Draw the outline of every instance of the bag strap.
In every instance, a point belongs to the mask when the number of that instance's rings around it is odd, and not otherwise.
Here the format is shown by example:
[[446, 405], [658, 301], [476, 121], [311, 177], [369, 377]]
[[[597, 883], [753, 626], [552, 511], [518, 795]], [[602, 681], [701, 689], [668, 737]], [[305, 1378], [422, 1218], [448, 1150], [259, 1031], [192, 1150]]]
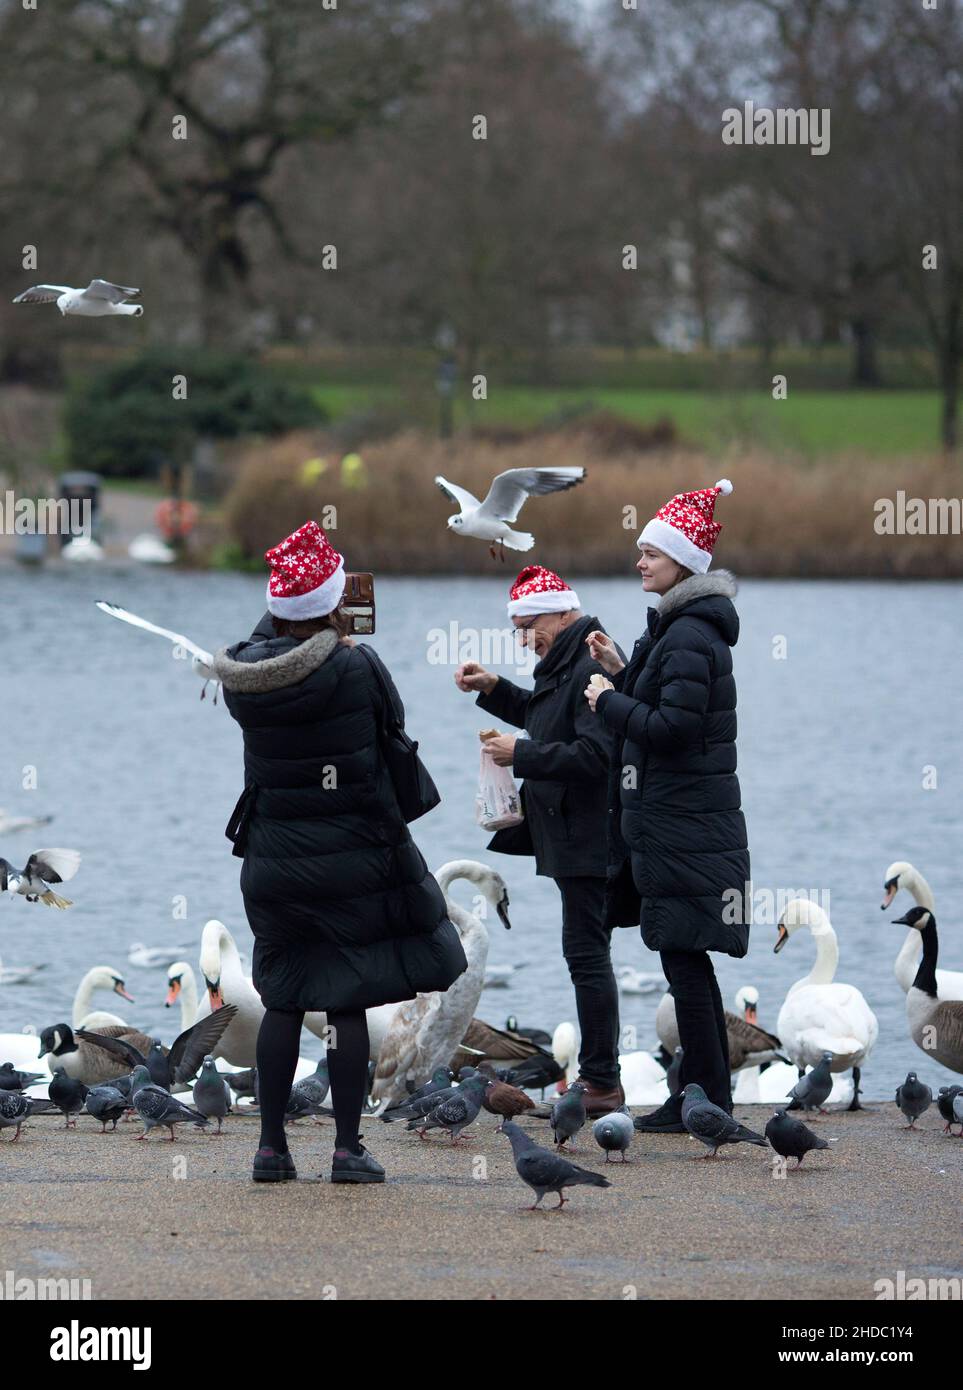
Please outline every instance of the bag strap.
[[398, 726], [398, 720], [394, 713], [389, 691], [379, 664], [370, 648], [365, 644], [359, 644], [356, 648], [364, 657], [375, 677], [376, 682], [381, 694], [382, 712], [382, 726], [388, 732]]

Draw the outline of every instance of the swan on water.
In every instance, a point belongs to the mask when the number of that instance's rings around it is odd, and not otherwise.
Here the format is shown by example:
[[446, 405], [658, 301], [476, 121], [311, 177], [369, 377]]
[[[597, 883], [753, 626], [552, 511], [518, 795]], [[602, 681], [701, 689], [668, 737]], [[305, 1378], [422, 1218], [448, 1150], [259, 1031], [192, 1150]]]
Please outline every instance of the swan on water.
[[793, 933], [804, 926], [810, 929], [816, 949], [815, 962], [809, 975], [798, 980], [790, 987], [777, 1020], [777, 1030], [784, 1051], [800, 1071], [818, 1064], [824, 1050], [832, 1054], [831, 1072], [853, 1070], [853, 1096], [849, 1109], [860, 1109], [859, 1096], [860, 1071], [869, 1056], [878, 1036], [878, 1021], [860, 991], [853, 986], [834, 981], [839, 955], [836, 934], [826, 912], [809, 898], [794, 898], [788, 903], [779, 921], [775, 953], [780, 952]]
[[126, 990], [124, 977], [110, 966], [96, 966], [88, 970], [78, 985], [73, 1004], [72, 1015], [72, 1027], [95, 1028], [115, 1026], [127, 1026], [125, 1020], [112, 1012], [91, 1010], [92, 996], [98, 991], [113, 992], [132, 1004], [133, 999]]

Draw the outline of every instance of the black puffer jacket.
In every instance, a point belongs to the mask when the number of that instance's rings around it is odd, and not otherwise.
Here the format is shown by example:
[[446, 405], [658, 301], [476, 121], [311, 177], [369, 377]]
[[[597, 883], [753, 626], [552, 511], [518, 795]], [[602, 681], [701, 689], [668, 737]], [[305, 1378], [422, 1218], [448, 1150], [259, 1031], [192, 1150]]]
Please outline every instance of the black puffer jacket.
[[525, 820], [520, 826], [498, 831], [487, 847], [496, 852], [535, 855], [537, 874], [552, 877], [605, 876], [607, 863], [606, 806], [609, 761], [616, 741], [591, 711], [583, 694], [591, 676], [604, 670], [590, 655], [585, 639], [592, 630], [604, 630], [596, 617], [585, 616], [561, 632], [533, 672], [534, 691], [528, 691], [501, 677], [490, 694], [478, 696], [477, 705], [498, 719], [525, 729], [530, 737], [515, 742], [513, 772], [524, 779], [521, 792]]
[[[353, 1010], [413, 998], [416, 993], [445, 990], [467, 965], [457, 931], [448, 919], [444, 897], [415, 844], [400, 813], [377, 739], [382, 695], [365, 656], [326, 630], [299, 643], [291, 638], [265, 638], [263, 621], [252, 638], [217, 654], [214, 675], [223, 682], [226, 705], [244, 732], [246, 786], [228, 831], [244, 861], [240, 879], [247, 915], [254, 936], [253, 981], [266, 1007], [293, 1010]], [[404, 712], [389, 674], [382, 668], [401, 719]]]
[[611, 807], [620, 806], [620, 834], [613, 829], [613, 843], [631, 855], [632, 877], [641, 899], [641, 924], [644, 943], [653, 950], [715, 950], [741, 958], [747, 953], [749, 928], [741, 907], [750, 871], [747, 838], [736, 771], [736, 692], [730, 651], [738, 639], [738, 617], [732, 601], [737, 585], [727, 570], [685, 578], [648, 611], [648, 632], [637, 643], [629, 663], [616, 682], [618, 689], [600, 695], [596, 708], [606, 726], [624, 739], [610, 782]]

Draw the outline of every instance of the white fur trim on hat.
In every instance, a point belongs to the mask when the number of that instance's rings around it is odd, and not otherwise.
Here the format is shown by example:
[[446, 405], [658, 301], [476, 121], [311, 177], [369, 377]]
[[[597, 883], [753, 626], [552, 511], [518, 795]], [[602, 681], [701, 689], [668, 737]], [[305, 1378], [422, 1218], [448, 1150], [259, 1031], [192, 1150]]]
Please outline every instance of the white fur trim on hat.
[[545, 590], [534, 592], [514, 600], [509, 600], [507, 606], [508, 617], [527, 616], [575, 610], [580, 607], [577, 593], [571, 589], [563, 590]]
[[310, 591], [286, 597], [272, 595], [269, 579], [267, 589], [267, 600], [269, 611], [275, 616], [291, 620], [299, 620], [325, 616], [337, 609], [344, 592], [346, 582], [343, 558], [337, 568], [322, 584]]
[[704, 574], [709, 568], [712, 557], [710, 553], [701, 549], [680, 530], [663, 519], [657, 517], [651, 519], [646, 525], [638, 539], [637, 545], [641, 549], [644, 544], [650, 544], [695, 573]]

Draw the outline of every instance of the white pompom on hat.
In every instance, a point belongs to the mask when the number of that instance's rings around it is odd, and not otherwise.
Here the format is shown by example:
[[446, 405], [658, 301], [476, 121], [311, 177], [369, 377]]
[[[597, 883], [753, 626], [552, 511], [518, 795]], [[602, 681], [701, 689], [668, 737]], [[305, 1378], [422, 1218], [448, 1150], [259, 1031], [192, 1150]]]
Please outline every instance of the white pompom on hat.
[[670, 499], [646, 525], [638, 539], [639, 548], [649, 543], [694, 573], [704, 573], [710, 568], [713, 548], [722, 528], [714, 519], [714, 506], [718, 496], [732, 494], [733, 486], [729, 479], [720, 479], [714, 487], [679, 494]]
[[284, 540], [265, 553], [265, 559], [272, 569], [267, 588], [268, 609], [274, 616], [295, 620], [326, 616], [339, 606], [345, 587], [344, 559], [331, 545], [321, 527], [313, 520], [309, 520]]

